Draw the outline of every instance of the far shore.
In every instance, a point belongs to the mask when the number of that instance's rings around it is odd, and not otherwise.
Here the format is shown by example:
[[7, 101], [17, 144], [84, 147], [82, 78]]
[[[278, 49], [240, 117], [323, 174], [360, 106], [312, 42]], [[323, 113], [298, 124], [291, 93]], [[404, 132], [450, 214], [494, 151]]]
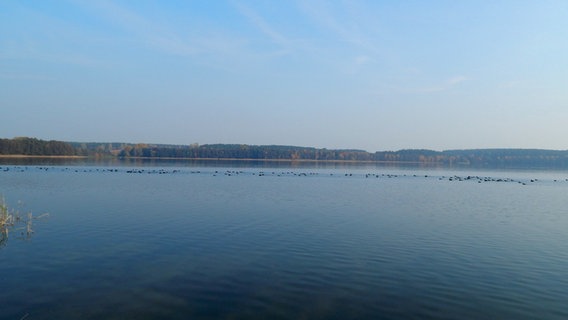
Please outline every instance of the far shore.
[[339, 163], [381, 163], [385, 164], [389, 163], [396, 164], [420, 164], [439, 165], [443, 163], [435, 162], [425, 162], [403, 161], [388, 161], [366, 160], [337, 160], [315, 159], [274, 159], [264, 158], [260, 159], [248, 158], [198, 158], [176, 157], [105, 157], [101, 158], [89, 156], [59, 156], [51, 155], [53, 156], [35, 155], [21, 155], [17, 154], [9, 155], [4, 155], [0, 154], [0, 159], [10, 159], [8, 158], [17, 159], [35, 158], [38, 159], [109, 159], [132, 160], [168, 160], [191, 161], [224, 161], [261, 162], [304, 162]]
[[89, 158], [86, 156], [73, 156], [49, 155], [22, 155], [16, 154], [6, 155], [0, 154], [0, 158], [36, 158], [40, 159], [43, 158], [50, 159], [48, 158], [67, 159], [82, 159]]
[[309, 162], [342, 163], [380, 163], [387, 164], [385, 163], [400, 164], [424, 164], [439, 165], [444, 163], [438, 162], [429, 162], [407, 161], [391, 161], [369, 160], [337, 160], [315, 159], [280, 159], [260, 158], [256, 159], [252, 158], [196, 158], [174, 157], [118, 157], [118, 159], [130, 160], [176, 160], [199, 161], [232, 161], [255, 162]]

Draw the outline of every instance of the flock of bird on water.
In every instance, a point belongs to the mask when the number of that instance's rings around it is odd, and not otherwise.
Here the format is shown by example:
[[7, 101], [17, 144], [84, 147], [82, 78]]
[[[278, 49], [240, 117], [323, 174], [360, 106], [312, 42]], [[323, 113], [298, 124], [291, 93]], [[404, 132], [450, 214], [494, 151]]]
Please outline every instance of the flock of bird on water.
[[[50, 171], [59, 170], [63, 172], [88, 173], [115, 173], [138, 174], [159, 174], [157, 175], [186, 173], [193, 174], [207, 174], [213, 176], [238, 176], [243, 175], [263, 177], [263, 176], [284, 177], [288, 177], [327, 176], [363, 178], [367, 179], [374, 178], [376, 179], [381, 178], [391, 179], [404, 177], [421, 178], [434, 178], [441, 181], [471, 181], [479, 183], [490, 182], [517, 183], [523, 185], [538, 182], [540, 179], [532, 178], [523, 179], [501, 178], [474, 175], [460, 176], [456, 175], [446, 176], [436, 176], [420, 174], [404, 174], [382, 173], [336, 173], [293, 171], [278, 171], [274, 170], [264, 171], [251, 171], [226, 169], [222, 170], [206, 170], [208, 171], [194, 170], [189, 171], [182, 169], [153, 169], [131, 168], [124, 169], [108, 168], [73, 167], [41, 166], [37, 167], [23, 166], [0, 166], [0, 172], [26, 172], [31, 170], [46, 171]], [[554, 179], [553, 182], [568, 182], [568, 178], [564, 179]]]

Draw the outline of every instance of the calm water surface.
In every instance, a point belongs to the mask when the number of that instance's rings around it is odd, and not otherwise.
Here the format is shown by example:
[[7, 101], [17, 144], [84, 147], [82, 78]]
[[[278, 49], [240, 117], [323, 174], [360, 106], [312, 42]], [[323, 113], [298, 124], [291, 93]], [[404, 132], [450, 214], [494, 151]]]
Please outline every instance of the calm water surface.
[[240, 319], [568, 319], [568, 180], [567, 171], [461, 170], [341, 165], [232, 164], [226, 163], [181, 165], [176, 163], [82, 165], [0, 165], [0, 192], [10, 206], [37, 215], [49, 211], [50, 217], [34, 221], [34, 234], [28, 239], [13, 231], [0, 251], [0, 319], [187, 319], [191, 318]]

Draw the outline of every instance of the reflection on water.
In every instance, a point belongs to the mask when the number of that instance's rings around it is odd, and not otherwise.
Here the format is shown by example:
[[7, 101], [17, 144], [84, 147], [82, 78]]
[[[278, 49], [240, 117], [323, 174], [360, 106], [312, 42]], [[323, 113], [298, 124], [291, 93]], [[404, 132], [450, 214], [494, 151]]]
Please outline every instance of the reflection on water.
[[[307, 160], [303, 161], [283, 160], [245, 160], [223, 159], [169, 159], [165, 158], [161, 159], [141, 158], [118, 158], [114, 157], [110, 158], [53, 158], [30, 157], [16, 158], [4, 158], [0, 157], [0, 165], [10, 165], [31, 166], [38, 165], [61, 166], [131, 166], [190, 167], [205, 167], [258, 168], [326, 168], [330, 169], [347, 168], [422, 168], [426, 169], [439, 168], [448, 168], [440, 164], [432, 163], [376, 162], [334, 161], [311, 161]], [[454, 168], [460, 168], [460, 165], [455, 165]]]
[[242, 165], [167, 164], [157, 163], [134, 165], [1, 166], [0, 191], [9, 199], [25, 199], [28, 206], [55, 212], [29, 241], [15, 241], [1, 249], [0, 280], [0, 319], [19, 319], [29, 313], [29, 319], [139, 319], [251, 319], [335, 319], [358, 318], [385, 319], [568, 319], [568, 279], [564, 276], [568, 266], [567, 172], [471, 171], [400, 167], [394, 168], [361, 166], [337, 167]]

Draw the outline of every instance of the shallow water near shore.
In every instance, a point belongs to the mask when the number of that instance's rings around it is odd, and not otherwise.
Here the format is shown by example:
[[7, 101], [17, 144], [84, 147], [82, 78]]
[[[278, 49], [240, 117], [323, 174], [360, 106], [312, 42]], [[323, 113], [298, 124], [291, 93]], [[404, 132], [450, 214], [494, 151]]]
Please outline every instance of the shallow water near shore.
[[14, 231], [0, 251], [0, 284], [0, 319], [123, 319], [254, 318], [297, 319], [362, 318], [385, 319], [568, 319], [568, 277], [568, 232], [568, 171], [484, 170], [333, 164], [140, 162], [133, 163], [0, 164], [0, 192], [10, 206], [37, 215], [49, 211], [50, 217], [34, 221], [34, 234], [27, 240]]

